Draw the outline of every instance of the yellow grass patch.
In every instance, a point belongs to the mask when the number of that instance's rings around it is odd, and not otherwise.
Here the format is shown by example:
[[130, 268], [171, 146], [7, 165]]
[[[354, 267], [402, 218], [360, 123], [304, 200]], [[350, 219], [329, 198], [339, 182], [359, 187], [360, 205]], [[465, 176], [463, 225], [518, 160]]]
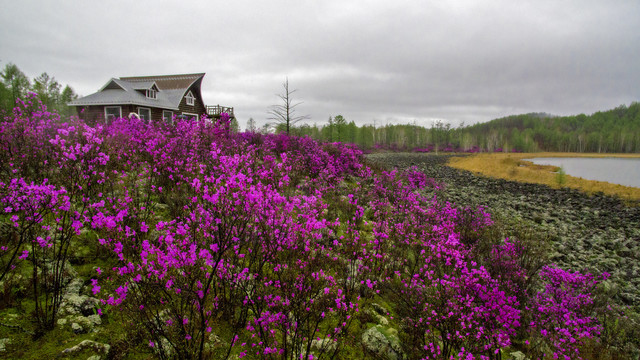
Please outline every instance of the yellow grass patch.
[[[560, 168], [553, 166], [536, 165], [523, 159], [527, 159], [546, 157], [596, 157], [600, 158], [609, 157], [640, 158], [640, 154], [590, 154], [568, 153], [482, 153], [464, 157], [452, 157], [447, 165], [460, 169], [495, 178], [500, 178], [514, 181], [544, 184], [554, 188], [560, 188], [557, 172]], [[624, 200], [640, 200], [640, 188], [624, 186], [600, 181], [587, 180], [566, 175], [563, 187], [578, 189], [588, 193], [602, 192], [608, 195], [616, 196]]]

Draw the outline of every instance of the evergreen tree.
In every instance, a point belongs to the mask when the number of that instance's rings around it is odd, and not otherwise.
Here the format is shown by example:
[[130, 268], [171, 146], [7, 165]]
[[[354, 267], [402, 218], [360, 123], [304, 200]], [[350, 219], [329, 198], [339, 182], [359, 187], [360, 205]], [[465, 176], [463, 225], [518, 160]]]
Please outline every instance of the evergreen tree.
[[25, 97], [30, 87], [30, 82], [27, 76], [14, 64], [8, 63], [0, 74], [4, 87], [7, 92], [1, 95], [3, 96], [2, 101], [3, 110], [11, 110], [15, 105], [16, 99]]
[[256, 126], [255, 121], [251, 116], [247, 122], [246, 132], [256, 132]]
[[32, 91], [38, 94], [38, 97], [43, 104], [46, 105], [49, 110], [55, 110], [59, 111], [58, 105], [60, 104], [60, 99], [61, 95], [60, 90], [61, 86], [55, 79], [54, 77], [51, 77], [45, 72], [39, 76], [34, 79], [34, 83], [32, 87]]

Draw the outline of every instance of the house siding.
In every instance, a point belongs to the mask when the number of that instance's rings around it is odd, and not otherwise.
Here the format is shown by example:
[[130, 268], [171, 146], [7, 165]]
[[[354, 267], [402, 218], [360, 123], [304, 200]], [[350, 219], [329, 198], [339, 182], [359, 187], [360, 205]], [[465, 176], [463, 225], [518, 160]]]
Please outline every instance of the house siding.
[[92, 125], [99, 121], [104, 120], [104, 106], [79, 106], [75, 108], [77, 109], [78, 117], [86, 121], [87, 123]]
[[[117, 106], [121, 106], [122, 110], [122, 116], [126, 117], [133, 112], [138, 113], [139, 107], [148, 108], [151, 110], [151, 121], [163, 121], [163, 111], [171, 111], [174, 116], [182, 114], [182, 110], [176, 110], [133, 105], [109, 105], [105, 106], [99, 105], [101, 106], [80, 106], [76, 107], [79, 117], [84, 120], [89, 124], [95, 125], [96, 123], [104, 121], [104, 115], [105, 107]], [[196, 101], [196, 107], [199, 109], [204, 109], [204, 106]], [[184, 110], [184, 111], [201, 115], [204, 111], [199, 112]], [[191, 106], [184, 109], [190, 108], [192, 109], [195, 107]]]
[[[182, 98], [178, 107], [180, 114], [187, 113], [197, 114], [200, 117], [206, 113], [206, 108], [204, 104], [198, 87], [194, 84], [187, 90]], [[190, 90], [195, 97], [195, 101], [193, 106], [187, 105], [185, 96], [189, 93]]]

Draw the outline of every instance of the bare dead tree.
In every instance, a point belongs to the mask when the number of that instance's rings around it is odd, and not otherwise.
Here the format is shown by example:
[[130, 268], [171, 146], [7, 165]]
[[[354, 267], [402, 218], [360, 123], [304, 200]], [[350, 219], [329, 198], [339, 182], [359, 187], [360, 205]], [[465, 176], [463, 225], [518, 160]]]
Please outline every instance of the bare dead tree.
[[267, 119], [275, 121], [276, 124], [282, 124], [286, 125], [286, 131], [288, 135], [290, 132], [290, 127], [294, 125], [298, 122], [305, 119], [309, 119], [309, 115], [299, 116], [295, 116], [295, 108], [303, 102], [293, 103], [292, 94], [297, 91], [297, 89], [291, 90], [289, 88], [288, 77], [285, 81], [283, 84], [284, 92], [281, 94], [276, 94], [280, 99], [282, 103], [270, 107], [268, 114], [272, 116]]

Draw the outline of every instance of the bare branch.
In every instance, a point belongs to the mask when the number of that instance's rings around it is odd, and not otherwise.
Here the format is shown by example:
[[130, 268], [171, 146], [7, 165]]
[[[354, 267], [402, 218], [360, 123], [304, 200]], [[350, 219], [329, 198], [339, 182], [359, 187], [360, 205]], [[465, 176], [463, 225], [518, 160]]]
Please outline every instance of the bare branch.
[[291, 95], [297, 91], [297, 89], [289, 90], [288, 78], [283, 82], [284, 93], [275, 95], [282, 101], [282, 104], [272, 105], [267, 112], [272, 117], [267, 118], [276, 122], [276, 124], [285, 124], [287, 133], [288, 135], [290, 132], [290, 127], [294, 125], [298, 122], [305, 119], [309, 119], [310, 115], [295, 116], [295, 108], [303, 102], [293, 103]]

